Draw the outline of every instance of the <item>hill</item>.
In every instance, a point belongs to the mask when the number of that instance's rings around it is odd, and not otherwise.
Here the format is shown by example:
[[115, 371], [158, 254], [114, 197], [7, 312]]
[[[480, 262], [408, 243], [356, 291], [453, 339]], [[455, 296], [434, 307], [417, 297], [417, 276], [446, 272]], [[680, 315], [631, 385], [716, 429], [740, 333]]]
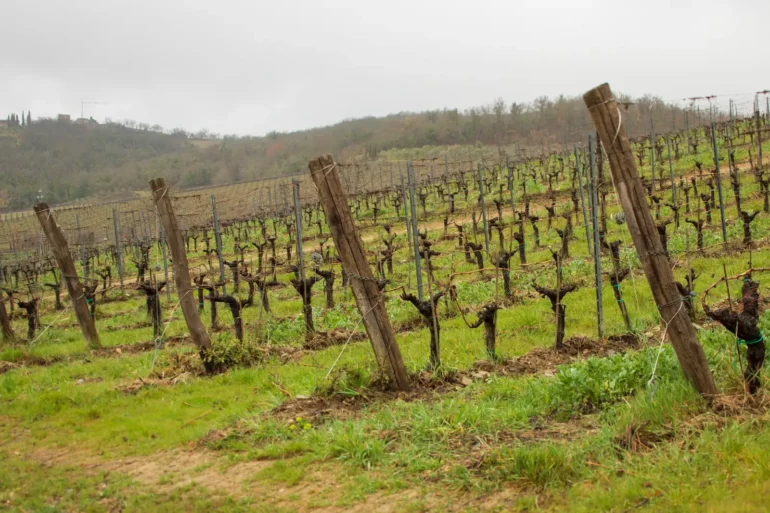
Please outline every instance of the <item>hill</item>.
[[[0, 128], [0, 179], [6, 186], [0, 204], [3, 210], [25, 209], [33, 204], [39, 188], [51, 204], [60, 204], [96, 195], [114, 195], [145, 188], [150, 178], [161, 175], [183, 188], [285, 176], [303, 170], [311, 157], [330, 152], [343, 160], [409, 157], [440, 154], [446, 146], [482, 144], [541, 152], [582, 142], [593, 128], [581, 98], [561, 96], [553, 100], [543, 96], [528, 104], [512, 103], [497, 98], [492, 104], [465, 110], [449, 109], [347, 120], [330, 126], [288, 133], [273, 132], [261, 137], [210, 136], [205, 130], [193, 135], [179, 129], [167, 134], [159, 126], [113, 123], [94, 126], [41, 119], [25, 127]], [[684, 124], [685, 112], [651, 95], [636, 99], [622, 98], [628, 104], [624, 117], [630, 135], [649, 134], [651, 120], [659, 133]]]
[[83, 125], [49, 120], [41, 120], [25, 127], [6, 128], [0, 134], [0, 179], [6, 186], [6, 209], [28, 208], [35, 200], [38, 189], [42, 189], [46, 199], [54, 203], [61, 203], [98, 194], [135, 188], [138, 184], [134, 176], [126, 176], [120, 171], [127, 166], [138, 171], [145, 162], [161, 155], [174, 154], [184, 151], [188, 144], [183, 137], [132, 129], [114, 124], [98, 126]]

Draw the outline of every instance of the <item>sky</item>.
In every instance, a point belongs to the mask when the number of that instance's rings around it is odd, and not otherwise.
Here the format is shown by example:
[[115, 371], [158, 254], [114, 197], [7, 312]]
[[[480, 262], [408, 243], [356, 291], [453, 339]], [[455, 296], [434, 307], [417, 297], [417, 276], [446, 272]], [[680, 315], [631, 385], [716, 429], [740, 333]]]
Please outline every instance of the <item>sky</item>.
[[0, 0], [4, 22], [0, 34], [0, 114], [31, 110], [33, 117], [52, 117], [59, 113], [103, 119], [128, 120], [196, 131], [204, 128], [219, 134], [262, 135], [271, 131], [293, 131], [331, 124], [350, 118], [443, 108], [467, 108], [490, 103], [499, 96], [510, 102], [529, 102], [541, 95], [578, 95], [605, 81], [614, 89], [632, 95], [655, 94], [671, 102], [694, 96], [718, 95], [724, 105], [730, 96], [748, 111], [755, 91], [770, 89], [770, 67], [765, 65], [764, 26], [770, 18], [770, 3], [766, 0], [659, 0], [611, 2], [580, 0], [559, 1], [347, 0], [204, 0]]

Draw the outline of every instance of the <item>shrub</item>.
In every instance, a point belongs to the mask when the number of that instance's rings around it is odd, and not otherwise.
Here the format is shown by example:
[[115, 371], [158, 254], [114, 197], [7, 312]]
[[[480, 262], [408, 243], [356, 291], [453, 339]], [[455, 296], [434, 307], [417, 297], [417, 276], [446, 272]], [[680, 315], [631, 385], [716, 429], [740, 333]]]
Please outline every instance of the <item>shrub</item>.
[[212, 349], [205, 357], [205, 363], [211, 363], [218, 369], [224, 370], [236, 367], [245, 367], [253, 365], [261, 361], [264, 355], [263, 351], [252, 341], [239, 342], [234, 336], [229, 333], [222, 333], [212, 344]]

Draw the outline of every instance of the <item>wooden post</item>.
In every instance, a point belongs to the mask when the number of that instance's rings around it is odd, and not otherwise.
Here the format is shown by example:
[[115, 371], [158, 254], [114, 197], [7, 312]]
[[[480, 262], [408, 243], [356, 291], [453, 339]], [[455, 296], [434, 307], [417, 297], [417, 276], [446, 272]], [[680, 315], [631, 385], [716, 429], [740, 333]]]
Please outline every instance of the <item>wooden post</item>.
[[215, 370], [212, 363], [205, 359], [211, 349], [211, 343], [209, 335], [199, 317], [189, 274], [188, 261], [184, 243], [168, 193], [168, 189], [163, 178], [158, 178], [150, 181], [150, 185], [157, 210], [162, 222], [167, 242], [171, 251], [174, 269], [174, 280], [182, 311], [191, 336], [198, 349], [207, 372], [211, 372]]
[[51, 248], [65, 282], [82, 332], [87, 344], [93, 349], [100, 347], [99, 337], [92, 317], [91, 317], [83, 286], [80, 281], [66, 240], [60, 228], [56, 223], [53, 214], [46, 202], [40, 202], [33, 207], [35, 212]]
[[8, 317], [4, 302], [0, 301], [0, 330], [2, 334], [2, 338], [4, 342], [9, 343], [15, 343], [17, 339], [11, 325], [9, 317]]
[[684, 373], [700, 393], [708, 397], [716, 394], [717, 390], [702, 348], [698, 341], [695, 330], [682, 303], [682, 297], [677, 288], [668, 258], [661, 244], [654, 221], [646, 202], [644, 188], [639, 178], [620, 111], [608, 84], [605, 83], [585, 93], [583, 98], [609, 157], [614, 184], [623, 209], [632, 238], [662, 318], [667, 323], [667, 331]]
[[363, 245], [355, 225], [340, 179], [337, 167], [331, 155], [326, 155], [310, 161], [309, 166], [313, 180], [318, 190], [319, 198], [321, 204], [344, 269], [350, 277], [350, 284], [367, 333], [371, 342], [379, 368], [388, 376], [392, 387], [399, 390], [407, 390], [409, 386], [407, 374], [397, 342], [377, 283], [370, 268]]

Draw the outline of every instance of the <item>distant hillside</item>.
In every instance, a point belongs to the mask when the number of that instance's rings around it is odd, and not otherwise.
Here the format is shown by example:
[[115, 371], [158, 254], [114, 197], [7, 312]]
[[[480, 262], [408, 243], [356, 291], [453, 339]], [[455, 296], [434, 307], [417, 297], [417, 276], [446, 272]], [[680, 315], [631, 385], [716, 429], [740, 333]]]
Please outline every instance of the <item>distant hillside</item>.
[[[593, 128], [582, 99], [561, 96], [555, 99], [540, 97], [530, 104], [508, 103], [500, 99], [488, 105], [466, 110], [449, 109], [348, 120], [330, 126], [289, 133], [271, 133], [263, 137], [230, 137], [199, 140], [208, 132], [202, 131], [196, 137], [178, 129], [170, 134], [144, 124], [127, 126], [115, 123], [94, 126], [40, 119], [26, 127], [0, 128], [0, 179], [4, 185], [0, 205], [3, 210], [27, 208], [34, 203], [38, 189], [42, 189], [46, 200], [52, 203], [68, 202], [97, 194], [101, 197], [145, 189], [150, 178], [162, 175], [183, 188], [289, 175], [305, 169], [308, 159], [323, 153], [331, 153], [344, 160], [403, 154], [419, 155], [422, 147], [436, 155], [437, 147], [459, 145], [517, 146], [540, 152], [583, 141]], [[624, 109], [623, 118], [631, 135], [649, 134], [651, 117], [658, 133], [684, 126], [684, 111], [647, 95], [638, 99], [620, 98], [624, 102], [634, 103]]]
[[0, 178], [7, 192], [6, 209], [29, 208], [34, 202], [38, 189], [42, 189], [47, 200], [53, 203], [65, 202], [99, 193], [112, 192], [137, 187], [137, 181], [118, 172], [125, 166], [139, 167], [146, 161], [162, 155], [175, 154], [185, 150], [189, 143], [182, 137], [131, 129], [118, 125], [91, 126], [57, 121], [43, 120], [21, 128], [4, 128], [0, 135]]

